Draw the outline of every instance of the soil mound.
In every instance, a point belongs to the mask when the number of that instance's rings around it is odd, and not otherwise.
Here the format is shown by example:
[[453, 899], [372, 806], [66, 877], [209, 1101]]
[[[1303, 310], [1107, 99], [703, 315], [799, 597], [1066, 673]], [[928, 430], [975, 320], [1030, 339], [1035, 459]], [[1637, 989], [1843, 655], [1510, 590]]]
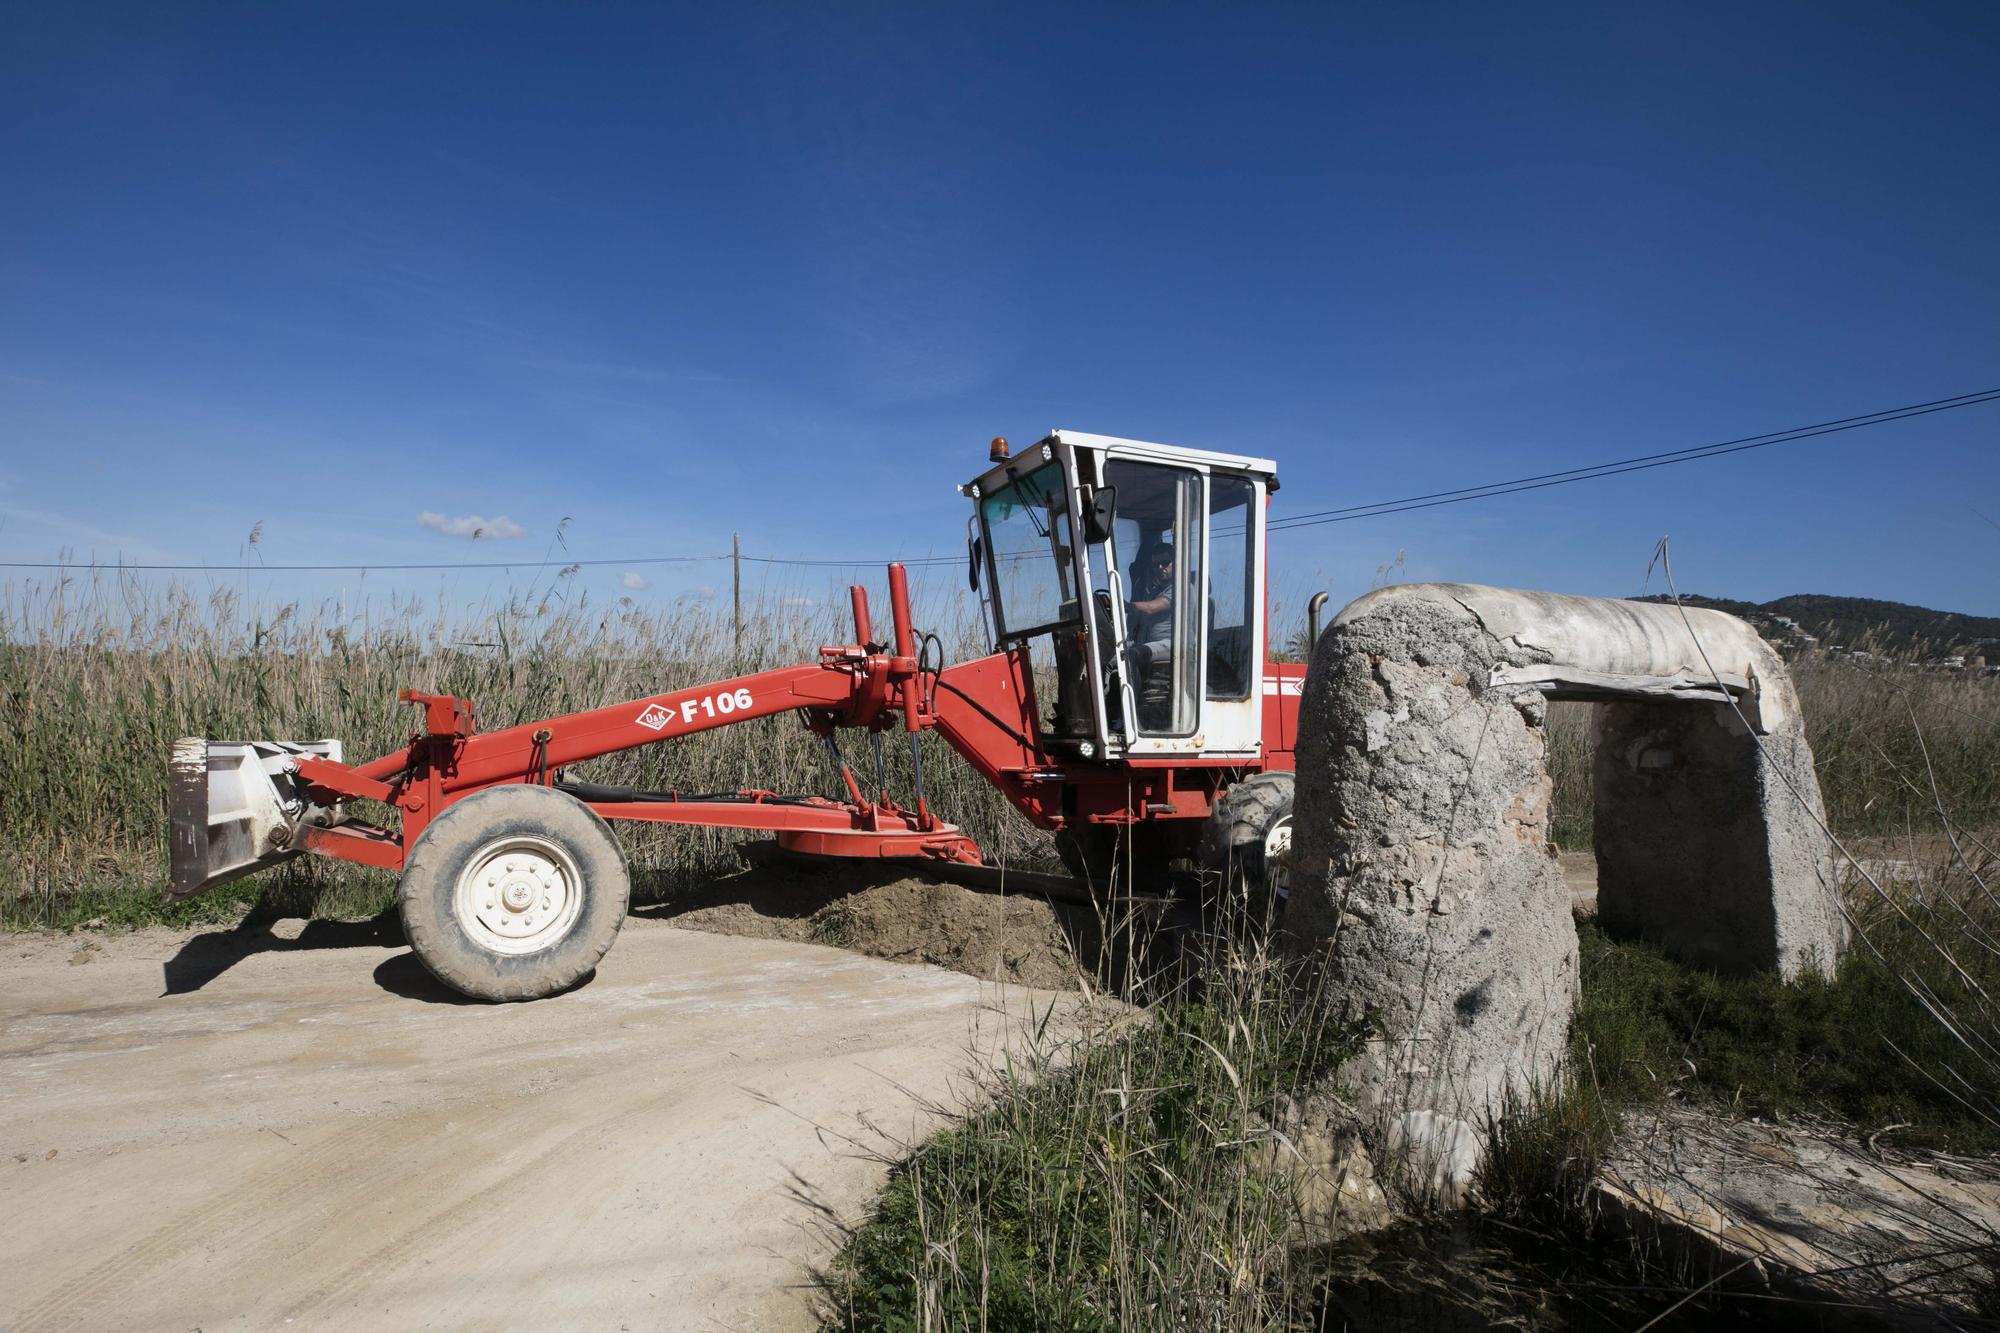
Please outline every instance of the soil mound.
[[1090, 906], [1053, 901], [1036, 893], [1016, 894], [975, 889], [925, 875], [920, 867], [892, 863], [793, 858], [767, 844], [748, 844], [743, 850], [749, 864], [743, 872], [704, 884], [668, 891], [656, 905], [635, 908], [633, 914], [711, 933], [825, 944], [892, 961], [936, 965], [982, 979], [1018, 983], [1046, 989], [1077, 989], [1083, 976], [1102, 976], [1105, 958], [1103, 922]]

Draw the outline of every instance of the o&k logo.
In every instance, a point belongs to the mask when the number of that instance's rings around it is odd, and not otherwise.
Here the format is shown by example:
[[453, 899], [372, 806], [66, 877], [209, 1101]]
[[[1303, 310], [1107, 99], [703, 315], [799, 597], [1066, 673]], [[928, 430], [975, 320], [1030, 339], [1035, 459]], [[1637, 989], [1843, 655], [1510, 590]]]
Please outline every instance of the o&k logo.
[[657, 703], [650, 704], [634, 721], [639, 725], [655, 731], [661, 731], [671, 718], [672, 713]]

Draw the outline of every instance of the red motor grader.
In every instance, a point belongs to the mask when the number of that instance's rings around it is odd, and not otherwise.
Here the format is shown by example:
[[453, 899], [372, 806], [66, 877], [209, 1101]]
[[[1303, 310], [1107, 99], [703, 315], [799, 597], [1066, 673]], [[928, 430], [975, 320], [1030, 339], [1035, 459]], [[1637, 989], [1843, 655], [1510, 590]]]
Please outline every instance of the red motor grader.
[[[975, 842], [931, 811], [924, 796], [918, 734], [931, 728], [1031, 821], [1054, 832], [1069, 869], [1095, 884], [1108, 880], [1114, 862], [1141, 873], [1189, 860], [1253, 895], [1279, 890], [1290, 834], [1294, 737], [1304, 666], [1268, 662], [1266, 504], [1278, 481], [1271, 461], [1058, 430], [1017, 456], [995, 439], [989, 469], [959, 489], [973, 502], [967, 570], [994, 636], [991, 655], [948, 666], [914, 627], [905, 568], [888, 566], [891, 635], [878, 641], [864, 588], [853, 587], [854, 642], [821, 648], [819, 660], [480, 733], [471, 700], [406, 690], [424, 722], [407, 747], [362, 764], [345, 764], [339, 743], [177, 741], [170, 769], [172, 899], [310, 852], [400, 873], [399, 911], [413, 950], [440, 980], [469, 995], [498, 1000], [534, 999], [577, 983], [609, 949], [627, 912], [630, 878], [607, 821], [632, 820], [769, 831], [793, 853], [979, 864]], [[827, 743], [844, 785], [844, 800], [758, 790], [696, 795], [564, 781], [565, 770], [601, 755], [790, 711]], [[900, 727], [910, 738], [914, 790], [907, 805], [865, 791], [833, 743], [842, 728], [877, 733]], [[349, 817], [348, 802], [377, 801], [401, 816], [394, 828]], [[1053, 682], [1053, 700], [1037, 699], [1037, 681]]]

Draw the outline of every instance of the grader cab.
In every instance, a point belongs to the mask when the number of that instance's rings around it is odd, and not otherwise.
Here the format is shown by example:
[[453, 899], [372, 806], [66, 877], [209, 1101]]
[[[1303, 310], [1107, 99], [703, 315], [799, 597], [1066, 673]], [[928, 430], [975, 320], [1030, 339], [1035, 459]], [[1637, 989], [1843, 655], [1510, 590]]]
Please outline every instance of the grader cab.
[[[1059, 431], [1016, 456], [995, 439], [986, 471], [960, 489], [974, 502], [968, 573], [993, 631], [993, 653], [953, 665], [922, 649], [903, 566], [888, 567], [891, 632], [878, 640], [865, 588], [853, 587], [854, 642], [823, 647], [815, 661], [481, 733], [472, 701], [406, 689], [424, 722], [407, 747], [361, 765], [344, 764], [338, 743], [178, 741], [169, 767], [173, 898], [309, 853], [398, 872], [400, 913], [414, 950], [437, 977], [467, 994], [494, 999], [531, 999], [575, 984], [609, 947], [625, 914], [630, 880], [608, 821], [660, 822], [766, 831], [794, 853], [977, 865], [984, 859], [973, 840], [931, 811], [923, 789], [921, 732], [932, 730], [1033, 823], [1052, 831], [1068, 868], [1096, 892], [1112, 881], [1193, 882], [1266, 901], [1283, 892], [1290, 823], [1292, 750], [1304, 666], [1267, 662], [1265, 506], [1278, 481], [1269, 460]], [[576, 779], [571, 770], [609, 753], [791, 712], [823, 741], [840, 784], [839, 796], [645, 791]], [[877, 782], [869, 793], [841, 755], [839, 733], [906, 733], [914, 788], [896, 800]], [[391, 808], [392, 825], [351, 818], [348, 804], [362, 798]]]
[[997, 649], [1048, 639], [1057, 681], [1055, 721], [1047, 740], [1059, 750], [1087, 760], [1174, 756], [1204, 760], [1261, 759], [1270, 741], [1287, 751], [1283, 736], [1267, 736], [1261, 703], [1265, 633], [1265, 501], [1276, 484], [1274, 465], [1267, 460], [1058, 431], [1016, 459], [996, 440], [992, 468], [962, 488], [977, 506], [970, 564], [973, 588], [982, 589]]

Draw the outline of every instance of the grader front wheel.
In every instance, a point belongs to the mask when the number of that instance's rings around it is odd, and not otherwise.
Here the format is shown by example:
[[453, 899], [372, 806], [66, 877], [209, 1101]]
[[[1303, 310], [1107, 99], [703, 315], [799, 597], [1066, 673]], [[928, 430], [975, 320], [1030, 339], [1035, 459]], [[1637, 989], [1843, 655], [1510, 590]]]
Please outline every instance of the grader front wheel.
[[504, 1001], [535, 999], [564, 990], [588, 975], [615, 940], [629, 906], [629, 877], [621, 851], [606, 822], [570, 795], [540, 786], [510, 785], [486, 789], [456, 802], [428, 826], [410, 853], [399, 888], [399, 910], [406, 935], [419, 959], [440, 981], [471, 997]]
[[1202, 867], [1220, 884], [1230, 911], [1246, 911], [1251, 921], [1275, 922], [1282, 917], [1290, 886], [1289, 871], [1295, 784], [1293, 772], [1271, 771], [1251, 776], [1229, 788], [1216, 804], [1203, 831], [1200, 851]]

